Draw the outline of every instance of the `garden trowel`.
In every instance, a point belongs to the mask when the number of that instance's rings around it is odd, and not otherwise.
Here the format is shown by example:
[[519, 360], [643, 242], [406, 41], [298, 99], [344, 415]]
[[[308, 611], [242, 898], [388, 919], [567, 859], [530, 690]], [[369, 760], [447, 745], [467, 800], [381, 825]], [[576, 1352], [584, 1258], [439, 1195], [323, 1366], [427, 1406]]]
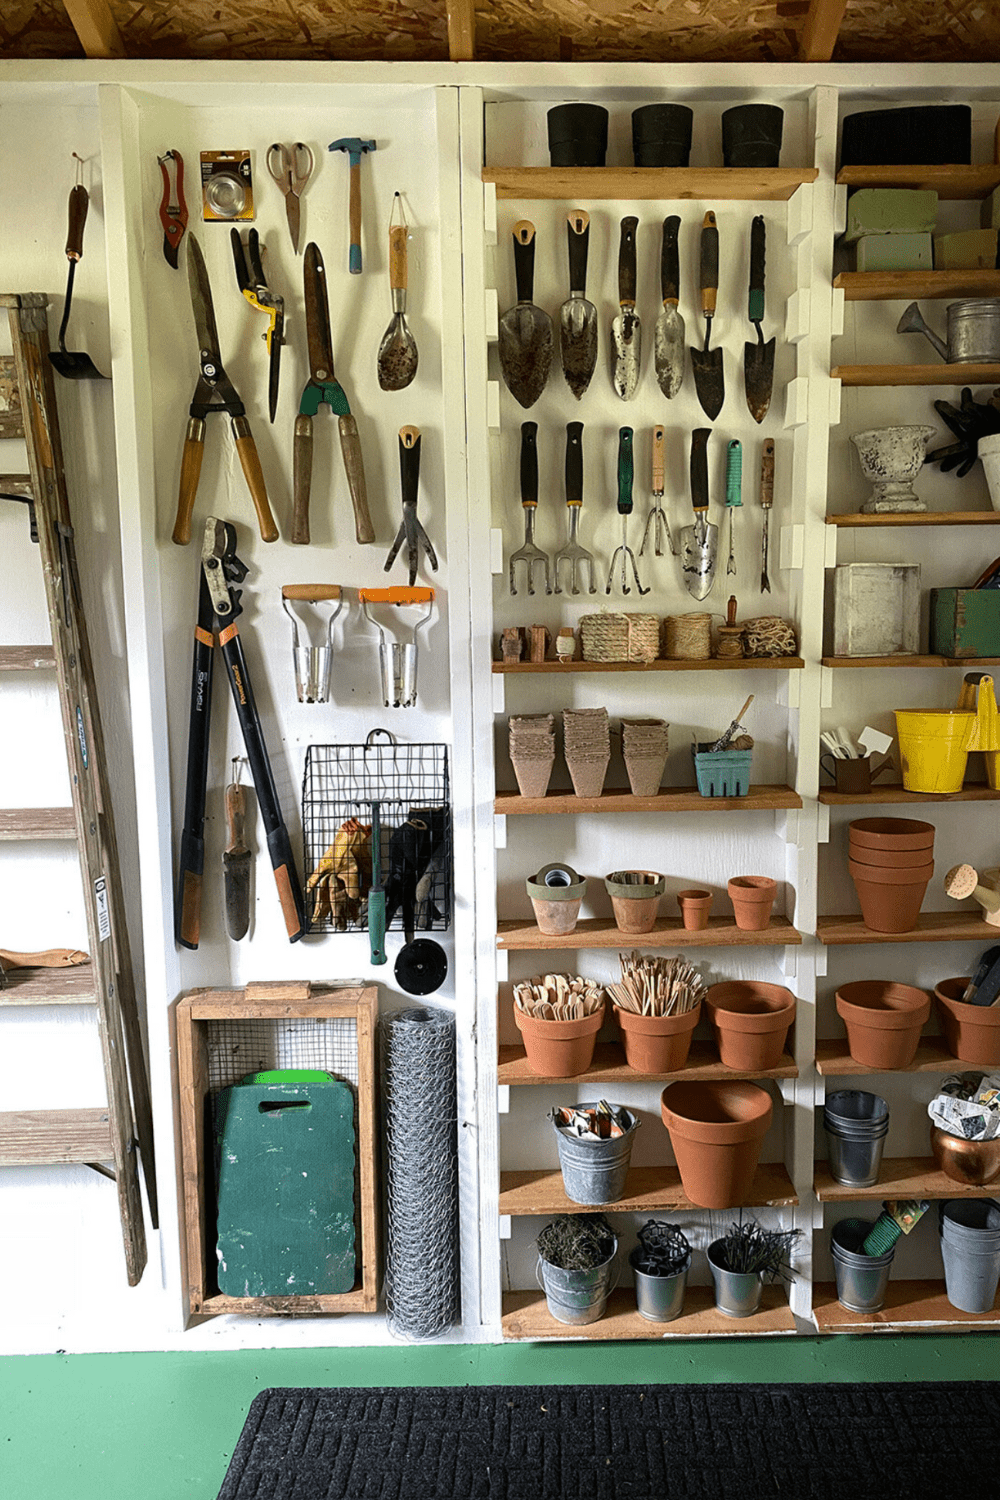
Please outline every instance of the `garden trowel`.
[[718, 527], [707, 520], [709, 500], [707, 445], [712, 429], [702, 428], [693, 431], [690, 458], [690, 477], [694, 523], [680, 530], [680, 557], [685, 587], [695, 599], [701, 600], [707, 597], [714, 583], [718, 545]]
[[573, 209], [568, 216], [568, 240], [570, 296], [562, 305], [559, 316], [560, 346], [564, 375], [575, 397], [581, 399], [589, 384], [596, 364], [598, 347], [598, 327], [596, 306], [586, 298], [586, 284], [590, 217], [584, 210]]
[[661, 259], [661, 291], [663, 305], [655, 326], [655, 366], [657, 379], [664, 396], [670, 399], [677, 395], [683, 380], [685, 353], [685, 324], [678, 310], [679, 292], [679, 269], [678, 230], [681, 222], [679, 216], [673, 215], [663, 220]]
[[753, 218], [751, 230], [750, 269], [748, 303], [748, 319], [756, 327], [757, 343], [744, 342], [744, 367], [745, 389], [749, 409], [756, 422], [762, 422], [769, 408], [772, 391], [775, 350], [775, 337], [765, 343], [760, 325], [764, 315], [765, 258], [766, 236], [764, 217], [758, 215]]
[[636, 310], [636, 241], [637, 217], [629, 216], [622, 219], [619, 258], [619, 313], [613, 320], [611, 330], [613, 358], [613, 383], [616, 394], [623, 400], [630, 400], [634, 395], [639, 381], [641, 350], [641, 331], [640, 320]]
[[690, 348], [692, 364], [699, 401], [709, 420], [715, 420], [721, 409], [725, 397], [723, 352], [721, 348], [709, 349], [713, 321], [716, 311], [719, 276], [719, 238], [715, 213], [710, 211], [705, 214], [701, 233], [699, 278], [702, 312], [705, 319], [705, 341], [702, 349]]

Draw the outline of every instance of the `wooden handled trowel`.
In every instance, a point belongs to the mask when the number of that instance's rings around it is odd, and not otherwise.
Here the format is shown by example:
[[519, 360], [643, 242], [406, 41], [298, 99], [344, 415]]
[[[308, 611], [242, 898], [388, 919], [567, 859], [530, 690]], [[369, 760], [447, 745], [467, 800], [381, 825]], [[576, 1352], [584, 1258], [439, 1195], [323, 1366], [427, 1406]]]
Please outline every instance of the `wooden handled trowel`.
[[225, 887], [225, 903], [227, 930], [232, 940], [239, 941], [245, 936], [249, 926], [251, 851], [245, 841], [244, 828], [247, 808], [246, 801], [246, 790], [239, 782], [239, 757], [234, 757], [235, 778], [225, 789], [225, 805], [229, 837], [229, 843], [223, 854]]
[[718, 527], [708, 522], [709, 490], [707, 456], [707, 445], [712, 429], [702, 428], [693, 430], [690, 459], [690, 479], [695, 523], [681, 529], [679, 536], [679, 551], [684, 582], [689, 593], [698, 601], [706, 598], [714, 583], [718, 545]]

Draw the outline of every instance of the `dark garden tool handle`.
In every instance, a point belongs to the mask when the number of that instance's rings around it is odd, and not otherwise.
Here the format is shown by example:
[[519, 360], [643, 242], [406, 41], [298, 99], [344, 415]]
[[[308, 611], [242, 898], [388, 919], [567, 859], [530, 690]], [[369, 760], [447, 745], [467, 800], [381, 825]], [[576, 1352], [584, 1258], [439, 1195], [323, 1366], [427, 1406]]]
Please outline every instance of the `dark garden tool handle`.
[[567, 423], [566, 433], [565, 484], [567, 506], [582, 507], [583, 497], [583, 465], [582, 442], [584, 424], [580, 422]]
[[751, 229], [750, 272], [748, 306], [748, 321], [759, 323], [763, 318], [765, 303], [765, 278], [766, 230], [764, 218], [760, 215], [753, 217]]
[[760, 490], [760, 503], [762, 508], [770, 509], [773, 503], [774, 467], [774, 439], [766, 439], [762, 448]]
[[371, 833], [372, 867], [372, 884], [368, 898], [368, 924], [371, 964], [382, 965], [388, 962], [384, 944], [386, 921], [386, 898], [381, 869], [381, 839], [380, 802], [374, 801], [370, 803], [372, 816]]
[[528, 421], [521, 424], [520, 479], [521, 505], [527, 510], [537, 507], [538, 495], [537, 422]]
[[89, 194], [82, 185], [75, 185], [69, 193], [67, 241], [65, 251], [66, 257], [71, 261], [78, 261], [82, 259], [84, 230], [89, 206]]
[[535, 227], [530, 221], [522, 220], [514, 225], [513, 233], [514, 255], [517, 301], [531, 303], [533, 295], [534, 261], [535, 257]]
[[203, 572], [199, 596], [199, 616], [194, 641], [184, 815], [180, 841], [174, 916], [176, 941], [185, 948], [196, 949], [199, 943], [204, 852], [204, 829], [214, 655], [213, 610]]
[[571, 294], [585, 295], [588, 262], [590, 216], [586, 211], [573, 209], [568, 216], [567, 236], [568, 240], [569, 272], [570, 288]]
[[693, 510], [698, 513], [707, 514], [709, 503], [709, 495], [707, 453], [707, 444], [712, 431], [708, 427], [693, 430], [690, 458], [690, 479]]
[[681, 221], [679, 215], [667, 216], [663, 221], [661, 260], [661, 295], [664, 303], [670, 302], [676, 305], [679, 300], [679, 265], [678, 232]]
[[708, 211], [704, 217], [700, 246], [700, 274], [699, 278], [702, 312], [707, 315], [714, 315], [716, 308], [719, 274], [719, 236], [714, 212]]
[[618, 474], [618, 495], [617, 510], [620, 515], [631, 515], [633, 508], [634, 453], [633, 448], [633, 428], [623, 426], [619, 431]]
[[421, 444], [420, 430], [413, 426], [404, 426], [398, 434], [402, 505], [416, 507], [418, 498]]
[[633, 215], [621, 219], [621, 230], [618, 271], [619, 275], [619, 302], [621, 306], [634, 306], [636, 298], [636, 231], [639, 219]]

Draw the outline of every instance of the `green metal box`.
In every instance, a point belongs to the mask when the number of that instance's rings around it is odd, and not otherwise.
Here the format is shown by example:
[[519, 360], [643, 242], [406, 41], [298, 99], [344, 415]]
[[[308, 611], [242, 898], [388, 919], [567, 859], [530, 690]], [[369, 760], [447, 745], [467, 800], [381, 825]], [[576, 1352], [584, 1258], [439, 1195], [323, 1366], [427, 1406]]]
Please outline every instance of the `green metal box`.
[[931, 653], [971, 661], [985, 657], [1000, 657], [1000, 589], [949, 588], [930, 590], [930, 608], [929, 647]]

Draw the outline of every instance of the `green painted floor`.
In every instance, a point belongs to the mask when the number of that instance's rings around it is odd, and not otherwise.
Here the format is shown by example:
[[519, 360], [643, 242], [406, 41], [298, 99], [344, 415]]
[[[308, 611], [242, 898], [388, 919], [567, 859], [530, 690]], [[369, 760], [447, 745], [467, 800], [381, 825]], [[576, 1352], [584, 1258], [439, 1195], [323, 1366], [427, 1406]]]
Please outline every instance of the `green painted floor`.
[[1000, 1334], [967, 1336], [857, 1337], [680, 1341], [676, 1343], [463, 1345], [358, 1349], [7, 1357], [0, 1360], [0, 1488], [6, 1496], [51, 1500], [214, 1500], [253, 1396], [268, 1386], [382, 1386], [511, 1384], [787, 1382], [996, 1379]]

